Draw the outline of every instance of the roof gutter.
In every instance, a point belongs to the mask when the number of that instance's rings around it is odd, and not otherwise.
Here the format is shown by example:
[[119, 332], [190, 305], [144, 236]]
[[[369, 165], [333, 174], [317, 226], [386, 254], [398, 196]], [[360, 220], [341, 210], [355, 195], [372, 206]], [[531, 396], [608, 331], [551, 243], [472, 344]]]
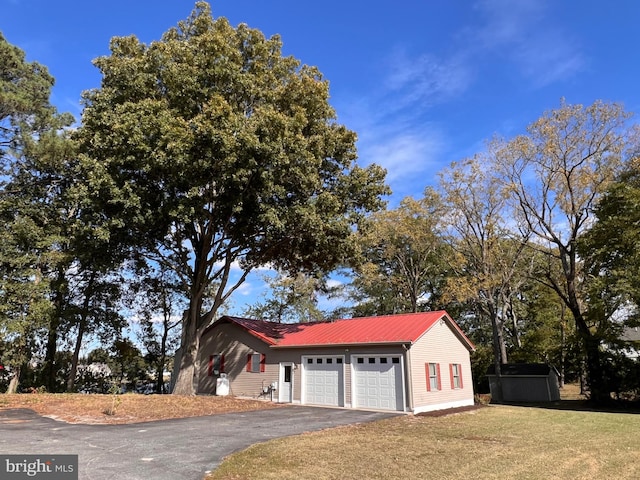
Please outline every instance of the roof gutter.
[[397, 340], [399, 341], [379, 342], [381, 341], [373, 342], [343, 343], [311, 344], [282, 345], [275, 344], [270, 346], [270, 348], [275, 349], [300, 348], [342, 348], [346, 347], [373, 346], [396, 346], [411, 345], [414, 343], [409, 340]]

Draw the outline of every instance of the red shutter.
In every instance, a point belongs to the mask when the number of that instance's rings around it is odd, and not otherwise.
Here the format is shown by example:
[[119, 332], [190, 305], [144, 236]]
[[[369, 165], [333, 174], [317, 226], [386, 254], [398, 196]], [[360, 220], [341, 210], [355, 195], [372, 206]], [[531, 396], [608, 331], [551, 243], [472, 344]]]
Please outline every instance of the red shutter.
[[437, 374], [437, 380], [438, 390], [441, 390], [441, 380], [440, 363], [436, 364]]
[[426, 379], [426, 387], [427, 391], [431, 391], [430, 384], [430, 376], [429, 363], [425, 363]]
[[212, 376], [213, 372], [213, 362], [214, 356], [212, 355], [210, 355], [208, 365], [208, 376]]
[[260, 372], [265, 372], [266, 368], [266, 356], [265, 354], [261, 354], [260, 361]]
[[220, 373], [224, 373], [225, 371], [224, 359], [225, 360], [224, 354], [220, 354], [220, 364], [219, 369], [220, 367]]
[[459, 373], [459, 382], [461, 390], [463, 387], [464, 389], [463, 384], [462, 366], [461, 364], [460, 364], [458, 365]]
[[453, 364], [449, 364], [450, 382], [451, 389], [453, 389], [455, 388], [454, 381], [454, 366]]
[[248, 354], [247, 359], [247, 363], [246, 370], [247, 372], [251, 372], [252, 360], [252, 354]]

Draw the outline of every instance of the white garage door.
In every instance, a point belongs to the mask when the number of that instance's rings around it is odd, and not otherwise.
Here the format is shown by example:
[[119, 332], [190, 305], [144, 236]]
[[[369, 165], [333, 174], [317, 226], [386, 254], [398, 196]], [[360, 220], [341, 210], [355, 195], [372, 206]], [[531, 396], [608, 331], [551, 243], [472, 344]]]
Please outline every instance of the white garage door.
[[400, 356], [355, 356], [353, 360], [356, 390], [355, 395], [355, 406], [361, 408], [383, 409], [400, 411], [404, 410], [404, 396]]
[[303, 360], [304, 364], [304, 373], [305, 377], [304, 381], [305, 393], [304, 401], [308, 404], [338, 406], [344, 406], [344, 380], [343, 357], [308, 357]]

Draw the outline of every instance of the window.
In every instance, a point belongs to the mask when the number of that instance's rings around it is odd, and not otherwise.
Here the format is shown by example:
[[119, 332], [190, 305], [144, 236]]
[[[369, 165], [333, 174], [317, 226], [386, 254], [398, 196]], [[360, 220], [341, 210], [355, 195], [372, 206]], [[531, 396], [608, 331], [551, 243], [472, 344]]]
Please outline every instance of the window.
[[337, 358], [336, 361], [338, 364], [342, 364], [343, 363], [343, 359], [341, 358]]
[[360, 357], [357, 358], [357, 363], [359, 364], [363, 364], [364, 362], [364, 358]]
[[255, 373], [264, 372], [266, 364], [266, 357], [264, 354], [256, 353], [248, 354], [246, 371]]
[[459, 389], [463, 388], [462, 375], [462, 370], [460, 364], [449, 364], [450, 369], [451, 387], [453, 389]]
[[333, 359], [331, 358], [327, 358], [326, 361], [327, 364], [331, 364], [333, 363]]
[[220, 374], [220, 373], [224, 373], [224, 354], [213, 354], [215, 355], [210, 355], [209, 359], [208, 368], [208, 376], [216, 376]]
[[398, 357], [393, 357], [392, 359], [392, 363], [397, 364], [401, 363], [400, 362], [400, 358]]
[[384, 364], [388, 363], [388, 359], [385, 357], [381, 357], [380, 359], [380, 363], [383, 364]]
[[376, 359], [374, 358], [376, 357], [369, 357], [368, 359], [368, 363], [370, 364], [374, 364]]
[[440, 370], [440, 365], [436, 363], [425, 363], [426, 376], [427, 376], [426, 380], [427, 391], [436, 391], [441, 389]]

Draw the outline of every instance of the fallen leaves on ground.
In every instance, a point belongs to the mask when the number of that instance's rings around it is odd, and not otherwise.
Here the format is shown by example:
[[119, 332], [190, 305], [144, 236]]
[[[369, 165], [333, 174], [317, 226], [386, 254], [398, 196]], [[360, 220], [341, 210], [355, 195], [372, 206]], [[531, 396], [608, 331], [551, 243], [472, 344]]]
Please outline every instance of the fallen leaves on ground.
[[27, 393], [29, 394], [0, 394], [0, 410], [20, 408], [33, 410], [41, 415], [73, 423], [112, 424], [134, 423], [168, 419], [210, 415], [274, 408], [279, 406], [269, 401], [237, 398], [230, 396], [197, 396], [129, 394], [119, 395]]

